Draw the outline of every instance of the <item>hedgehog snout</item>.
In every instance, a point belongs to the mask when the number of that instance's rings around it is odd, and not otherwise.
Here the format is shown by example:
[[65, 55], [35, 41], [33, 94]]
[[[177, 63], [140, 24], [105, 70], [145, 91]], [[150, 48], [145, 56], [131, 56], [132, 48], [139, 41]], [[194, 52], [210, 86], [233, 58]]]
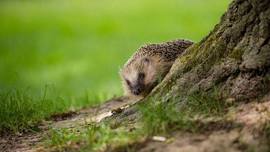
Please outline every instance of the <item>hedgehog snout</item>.
[[137, 88], [133, 88], [132, 91], [134, 95], [139, 95], [142, 91], [143, 90], [139, 87], [135, 87]]
[[135, 95], [140, 95], [143, 91], [144, 87], [141, 85], [135, 85], [135, 86], [131, 88], [131, 92]]

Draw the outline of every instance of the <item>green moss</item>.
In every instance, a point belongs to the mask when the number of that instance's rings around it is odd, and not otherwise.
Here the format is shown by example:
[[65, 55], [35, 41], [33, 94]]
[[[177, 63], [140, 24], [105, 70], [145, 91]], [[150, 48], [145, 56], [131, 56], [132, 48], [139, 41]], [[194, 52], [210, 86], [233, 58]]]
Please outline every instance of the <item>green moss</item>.
[[220, 59], [226, 55], [226, 44], [225, 44], [221, 41], [215, 41], [214, 36], [208, 38], [210, 39], [206, 41], [204, 41], [204, 43], [193, 47], [185, 57], [183, 57], [183, 58], [185, 62], [185, 66], [183, 71], [184, 73], [189, 71], [195, 67], [195, 66], [200, 65], [204, 68], [205, 72], [207, 72], [211, 67], [211, 66], [220, 61]]
[[[264, 130], [262, 131], [264, 131], [264, 135], [266, 139], [269, 150], [270, 148], [270, 121], [268, 121], [265, 126]], [[267, 114], [270, 116], [270, 113]]]
[[237, 60], [242, 60], [242, 56], [244, 52], [244, 50], [242, 49], [234, 49], [229, 55], [229, 57], [233, 58]]

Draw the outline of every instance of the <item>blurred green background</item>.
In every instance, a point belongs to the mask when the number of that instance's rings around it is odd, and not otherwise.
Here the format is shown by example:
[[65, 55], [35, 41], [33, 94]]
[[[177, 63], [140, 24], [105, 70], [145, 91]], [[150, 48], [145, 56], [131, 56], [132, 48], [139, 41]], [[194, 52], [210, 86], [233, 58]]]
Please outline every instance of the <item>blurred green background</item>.
[[121, 67], [137, 48], [148, 43], [158, 43], [179, 38], [184, 38], [199, 41], [210, 32], [217, 23], [229, 4], [230, 0], [115, 0], [0, 0], [0, 133], [8, 131], [15, 132], [34, 129], [37, 123], [53, 114], [63, 112], [97, 104], [115, 95], [120, 96], [122, 92], [120, 80], [118, 72]]
[[220, 18], [228, 6], [229, 0], [129, 0], [47, 0], [17, 1], [9, 0], [0, 2], [0, 90], [4, 91], [16, 88], [31, 89], [34, 95], [35, 90], [42, 90], [46, 86], [54, 88], [54, 92], [60, 96], [69, 97], [75, 97], [84, 95], [87, 92], [108, 94], [109, 96], [122, 94], [121, 85], [118, 73], [119, 69], [137, 48], [144, 44], [151, 43], [158, 43], [179, 38], [185, 38], [198, 41], [208, 34]]

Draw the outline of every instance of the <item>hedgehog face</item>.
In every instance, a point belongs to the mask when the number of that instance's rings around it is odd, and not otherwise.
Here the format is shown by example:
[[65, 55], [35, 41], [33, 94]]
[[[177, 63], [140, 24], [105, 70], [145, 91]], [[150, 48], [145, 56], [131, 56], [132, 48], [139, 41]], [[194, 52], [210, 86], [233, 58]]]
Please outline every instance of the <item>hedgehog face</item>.
[[132, 62], [132, 64], [127, 65], [121, 72], [124, 88], [125, 88], [126, 94], [138, 96], [145, 96], [157, 85], [157, 81], [159, 77], [157, 72], [159, 68], [154, 59], [147, 58], [143, 58], [139, 60], [137, 60]]

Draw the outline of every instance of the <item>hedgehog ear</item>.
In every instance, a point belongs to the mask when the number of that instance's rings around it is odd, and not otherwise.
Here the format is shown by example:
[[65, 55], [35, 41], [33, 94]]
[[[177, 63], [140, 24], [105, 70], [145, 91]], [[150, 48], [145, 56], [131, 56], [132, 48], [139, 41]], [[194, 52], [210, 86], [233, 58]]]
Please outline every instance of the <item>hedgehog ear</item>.
[[143, 63], [147, 65], [150, 63], [150, 59], [145, 57], [144, 59], [143, 57]]

